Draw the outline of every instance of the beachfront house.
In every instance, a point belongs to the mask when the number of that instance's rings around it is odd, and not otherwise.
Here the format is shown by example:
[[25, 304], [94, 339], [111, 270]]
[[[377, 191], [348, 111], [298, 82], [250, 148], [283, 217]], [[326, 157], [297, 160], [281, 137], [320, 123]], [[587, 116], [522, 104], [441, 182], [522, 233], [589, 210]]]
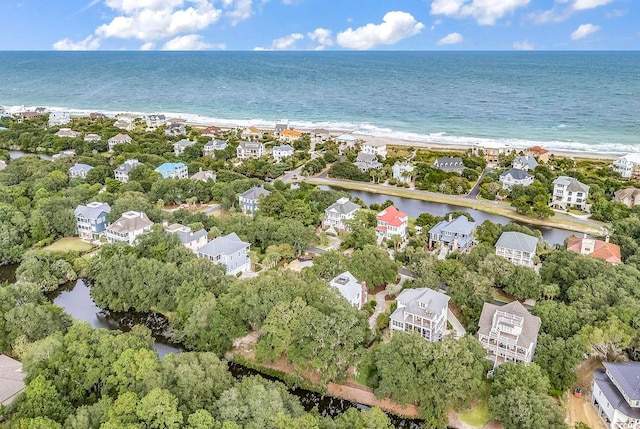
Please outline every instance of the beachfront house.
[[262, 187], [253, 187], [238, 196], [239, 206], [243, 214], [253, 215], [253, 213], [259, 209], [259, 204], [260, 200], [271, 194], [270, 191], [267, 190]]
[[25, 390], [25, 384], [24, 380], [27, 374], [22, 371], [22, 363], [3, 354], [0, 354], [0, 408], [7, 407], [14, 402], [19, 395]]
[[163, 178], [188, 179], [188, 170], [187, 165], [181, 162], [177, 163], [164, 163], [155, 169], [155, 171], [161, 174]]
[[137, 237], [150, 231], [154, 223], [150, 220], [144, 212], [128, 211], [122, 214], [120, 218], [111, 224], [106, 229], [106, 238], [109, 243], [122, 242], [132, 245], [136, 242]]
[[80, 133], [73, 130], [69, 128], [60, 128], [54, 135], [59, 138], [76, 138], [80, 136]]
[[614, 192], [614, 202], [617, 202], [623, 204], [628, 207], [631, 208], [635, 206], [640, 205], [640, 189], [633, 187], [628, 187]]
[[512, 165], [513, 168], [527, 171], [530, 170], [534, 170], [538, 165], [538, 163], [533, 155], [519, 155], [514, 158]]
[[549, 151], [540, 146], [533, 146], [528, 148], [524, 151], [525, 155], [533, 156], [539, 162], [549, 163]]
[[450, 214], [448, 220], [442, 220], [429, 230], [429, 247], [433, 249], [438, 243], [441, 249], [445, 248], [449, 251], [456, 251], [465, 252], [471, 249], [474, 242], [474, 236], [476, 228], [476, 222], [469, 221], [466, 216], [460, 215], [454, 219]]
[[593, 381], [591, 387], [591, 402], [607, 429], [640, 429], [640, 362], [603, 362], [604, 369], [597, 368], [593, 372]]
[[14, 115], [17, 122], [20, 123], [24, 122], [26, 120], [30, 120], [35, 119], [40, 117], [45, 113], [34, 111], [24, 111], [26, 112], [21, 112]]
[[387, 147], [386, 143], [379, 141], [370, 141], [362, 144], [361, 148], [361, 152], [363, 153], [376, 155], [380, 159], [385, 159], [387, 155]]
[[165, 128], [165, 135], [170, 136], [177, 136], [184, 135], [186, 134], [186, 130], [185, 123], [183, 122], [179, 122], [175, 122], [167, 123], [166, 127]]
[[90, 133], [85, 135], [83, 140], [86, 142], [92, 142], [90, 143], [100, 142], [102, 138], [100, 135], [94, 133]]
[[329, 285], [337, 291], [348, 301], [350, 305], [360, 310], [361, 310], [366, 303], [368, 294], [366, 284], [365, 282], [360, 282], [348, 271], [346, 271], [333, 278], [330, 282]]
[[528, 186], [532, 184], [534, 180], [534, 176], [533, 176], [523, 169], [512, 168], [500, 174], [499, 179], [502, 183], [502, 188], [509, 190], [513, 188], [513, 186], [519, 185], [522, 186]]
[[382, 165], [374, 154], [368, 154], [361, 152], [357, 155], [356, 161], [353, 164], [362, 172], [366, 172], [372, 169], [381, 169]]
[[287, 129], [280, 132], [278, 137], [279, 141], [286, 143], [290, 143], [291, 144], [300, 139], [302, 135], [302, 132], [295, 130], [291, 129]]
[[106, 218], [111, 210], [109, 204], [101, 202], [92, 202], [86, 205], [78, 205], [74, 211], [74, 215], [76, 219], [76, 230], [79, 237], [84, 240], [96, 240], [102, 235], [104, 235], [108, 224]]
[[122, 183], [128, 183], [129, 179], [129, 174], [132, 169], [137, 166], [142, 165], [137, 159], [129, 159], [115, 169], [114, 170], [114, 178]]
[[196, 144], [196, 141], [194, 141], [187, 139], [182, 139], [177, 142], [173, 144], [174, 153], [176, 156], [180, 156], [185, 150], [187, 148], [192, 146]]
[[108, 148], [111, 153], [117, 145], [122, 144], [127, 144], [132, 142], [132, 141], [131, 137], [127, 134], [119, 133], [114, 136], [108, 139]]
[[282, 132], [289, 129], [289, 124], [287, 123], [276, 123], [274, 129], [273, 136], [277, 138], [279, 137]]
[[513, 148], [509, 144], [505, 144], [497, 142], [486, 141], [484, 142], [476, 142], [472, 147], [472, 152], [474, 156], [483, 156], [488, 164], [497, 164], [499, 160], [500, 155], [508, 154], [512, 152]]
[[180, 241], [186, 248], [195, 253], [201, 248], [206, 245], [208, 240], [207, 235], [207, 231], [204, 229], [194, 232], [190, 227], [176, 223], [170, 224], [164, 220], [163, 225], [164, 230], [168, 233], [176, 234]]
[[353, 149], [360, 140], [360, 139], [350, 134], [342, 134], [336, 137], [336, 141], [339, 146], [339, 151], [342, 155], [344, 151], [348, 149]]
[[532, 362], [537, 342], [541, 321], [539, 317], [531, 315], [521, 303], [517, 300], [503, 306], [488, 303], [484, 303], [479, 323], [478, 340], [487, 353], [487, 359], [493, 362], [494, 368], [505, 362], [521, 362], [527, 364]]
[[204, 137], [216, 138], [218, 135], [222, 134], [222, 130], [220, 127], [214, 126], [210, 126], [202, 130], [201, 135]]
[[159, 127], [165, 124], [166, 120], [166, 116], [162, 114], [153, 114], [146, 116], [145, 121], [146, 121], [147, 129], [150, 130], [154, 130]]
[[440, 292], [427, 288], [418, 288], [414, 289], [405, 289], [396, 297], [397, 307], [390, 317], [390, 324], [391, 332], [397, 331], [406, 332], [418, 332], [422, 337], [428, 341], [435, 342], [442, 340], [445, 332], [447, 321], [448, 304], [450, 297]]
[[569, 207], [577, 207], [584, 211], [588, 211], [589, 207], [587, 204], [587, 200], [589, 191], [589, 186], [582, 183], [572, 177], [564, 176], [560, 176], [553, 181], [553, 190], [551, 206], [563, 209], [567, 209]]
[[82, 178], [82, 179], [86, 178], [88, 173], [93, 167], [89, 165], [80, 163], [77, 163], [73, 165], [73, 166], [69, 168], [68, 173], [69, 171], [69, 176], [71, 179], [76, 178]]
[[71, 118], [68, 112], [52, 112], [49, 114], [48, 125], [49, 127], [53, 127], [65, 125], [71, 122]]
[[403, 161], [404, 162], [398, 161], [392, 166], [392, 177], [399, 183], [410, 183], [412, 178], [412, 174], [415, 168], [411, 163]]
[[236, 154], [239, 159], [246, 159], [259, 158], [263, 156], [265, 151], [264, 143], [258, 142], [241, 141], [236, 150]]
[[406, 237], [408, 229], [408, 215], [398, 210], [395, 206], [391, 205], [380, 212], [376, 216], [377, 225], [376, 230], [379, 239], [391, 239], [395, 236], [403, 239]]
[[316, 144], [325, 142], [331, 139], [331, 134], [328, 130], [324, 129], [314, 129], [310, 131], [311, 141], [312, 144]]
[[624, 178], [628, 179], [631, 178], [636, 178], [640, 176], [640, 153], [630, 153], [615, 160], [612, 164], [612, 168]]
[[445, 172], [452, 172], [458, 174], [462, 174], [465, 167], [464, 166], [462, 158], [458, 157], [440, 157], [435, 160], [432, 166], [433, 168], [438, 169]]
[[603, 260], [613, 265], [619, 265], [622, 263], [621, 256], [621, 250], [620, 246], [609, 242], [609, 236], [606, 236], [605, 241], [592, 238], [584, 234], [583, 238], [575, 237], [570, 237], [567, 242], [567, 250], [573, 252]]
[[250, 244], [241, 240], [236, 233], [232, 233], [225, 236], [218, 237], [206, 244], [197, 251], [198, 257], [205, 258], [217, 264], [221, 264], [225, 266], [227, 274], [232, 275], [250, 270], [250, 261], [248, 257]]
[[135, 128], [133, 121], [125, 119], [119, 119], [115, 121], [114, 126], [115, 127], [125, 131], [133, 131]]
[[245, 140], [249, 140], [251, 141], [261, 139], [263, 136], [263, 132], [257, 128], [253, 126], [249, 127], [247, 127], [242, 130], [241, 135], [241, 139]]
[[534, 259], [536, 255], [537, 246], [539, 239], [530, 235], [518, 232], [508, 231], [502, 233], [495, 245], [496, 249], [496, 255], [507, 259], [515, 265], [519, 265], [533, 268], [535, 264]]
[[204, 156], [208, 156], [213, 157], [215, 156], [215, 151], [223, 150], [227, 148], [228, 142], [224, 140], [214, 139], [206, 143], [203, 148], [203, 152]]
[[339, 199], [333, 204], [326, 209], [322, 223], [322, 227], [326, 229], [331, 229], [338, 231], [345, 231], [349, 229], [348, 225], [344, 222], [354, 219], [356, 212], [362, 207], [350, 201], [347, 197], [344, 197]]
[[214, 181], [215, 182], [217, 178], [217, 176], [213, 171], [207, 170], [202, 170], [202, 168], [200, 168], [198, 172], [191, 176], [190, 179], [194, 181], [199, 181], [206, 182], [210, 180]]
[[287, 144], [283, 145], [273, 146], [273, 157], [276, 162], [280, 162], [283, 159], [292, 156], [294, 153], [294, 148], [291, 146]]

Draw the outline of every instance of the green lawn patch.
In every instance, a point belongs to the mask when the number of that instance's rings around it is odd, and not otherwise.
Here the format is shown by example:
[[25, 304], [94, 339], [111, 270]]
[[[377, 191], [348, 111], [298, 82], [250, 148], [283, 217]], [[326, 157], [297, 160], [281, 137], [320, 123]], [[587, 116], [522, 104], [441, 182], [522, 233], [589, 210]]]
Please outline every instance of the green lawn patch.
[[66, 237], [60, 239], [49, 245], [38, 250], [38, 252], [65, 252], [74, 251], [82, 253], [90, 250], [94, 247], [88, 243], [83, 241], [79, 238], [75, 237]]
[[488, 403], [486, 398], [482, 398], [475, 407], [468, 412], [464, 413], [458, 415], [459, 419], [463, 422], [477, 428], [482, 428], [489, 420]]

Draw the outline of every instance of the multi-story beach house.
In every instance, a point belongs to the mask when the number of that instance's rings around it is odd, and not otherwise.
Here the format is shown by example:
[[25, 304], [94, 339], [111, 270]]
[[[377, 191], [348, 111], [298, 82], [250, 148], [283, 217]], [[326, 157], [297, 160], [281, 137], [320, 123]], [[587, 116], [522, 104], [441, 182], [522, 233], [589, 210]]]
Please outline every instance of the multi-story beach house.
[[206, 143], [203, 148], [203, 152], [204, 156], [208, 156], [213, 157], [215, 156], [215, 151], [223, 150], [227, 148], [228, 142], [224, 140], [214, 139]]
[[76, 207], [74, 214], [76, 219], [77, 233], [80, 238], [84, 240], [96, 240], [102, 235], [104, 235], [108, 224], [106, 218], [111, 210], [110, 204], [99, 202], [92, 202], [86, 205], [80, 205]]
[[99, 135], [94, 133], [90, 133], [85, 135], [83, 140], [86, 142], [92, 142], [90, 143], [97, 142], [98, 142], [102, 140], [102, 137]]
[[114, 170], [114, 178], [122, 183], [128, 183], [129, 179], [129, 174], [131, 170], [137, 166], [142, 165], [137, 159], [129, 159], [115, 169]]
[[494, 368], [505, 362], [521, 362], [527, 364], [531, 363], [534, 355], [541, 322], [540, 318], [529, 313], [520, 302], [516, 300], [503, 306], [496, 305], [488, 303], [484, 303], [479, 323], [478, 338], [481, 345], [487, 352], [487, 359], [493, 362]]
[[435, 160], [432, 167], [446, 172], [451, 172], [459, 174], [462, 174], [464, 168], [463, 160], [459, 157], [440, 157]]
[[280, 162], [283, 159], [292, 156], [294, 153], [294, 148], [291, 146], [287, 144], [283, 145], [273, 146], [273, 157], [276, 162]]
[[604, 370], [599, 368], [593, 371], [593, 381], [591, 387], [591, 402], [607, 429], [640, 429], [640, 363], [636, 362], [603, 362]]
[[93, 167], [89, 165], [80, 163], [77, 163], [73, 165], [73, 166], [69, 168], [68, 173], [69, 171], [69, 176], [71, 179], [76, 178], [82, 178], [82, 179], [86, 178], [88, 173]]
[[114, 136], [108, 139], [108, 147], [110, 152], [112, 152], [117, 145], [122, 144], [127, 144], [132, 142], [132, 141], [131, 137], [127, 134], [119, 133]]
[[361, 147], [361, 153], [376, 155], [380, 159], [385, 159], [387, 155], [387, 147], [386, 143], [378, 141], [371, 141], [367, 142], [364, 142]]
[[510, 144], [502, 144], [504, 143], [485, 141], [487, 142], [476, 142], [472, 147], [472, 153], [476, 156], [484, 156], [485, 160], [490, 164], [494, 164], [498, 163], [500, 155], [512, 153], [513, 149]]
[[204, 137], [216, 138], [218, 135], [222, 134], [222, 130], [220, 127], [214, 126], [210, 126], [202, 130], [201, 135]]
[[274, 132], [273, 133], [274, 137], [278, 138], [282, 132], [289, 129], [289, 124], [287, 123], [276, 123], [274, 128]]
[[177, 142], [173, 144], [174, 153], [176, 156], [180, 156], [185, 150], [187, 148], [195, 145], [197, 141], [193, 141], [188, 139], [182, 139]]
[[49, 114], [48, 125], [50, 127], [52, 127], [65, 125], [71, 122], [71, 118], [68, 112], [52, 112]]
[[534, 259], [536, 255], [537, 245], [539, 241], [538, 238], [519, 232], [508, 231], [502, 233], [495, 245], [496, 249], [495, 255], [506, 258], [514, 264], [534, 268]]
[[27, 375], [22, 369], [22, 363], [3, 354], [0, 354], [0, 408], [10, 406], [21, 394], [25, 388], [25, 384], [24, 380]]
[[26, 120], [30, 120], [35, 119], [40, 117], [44, 114], [43, 112], [33, 111], [26, 111], [15, 114], [16, 122], [20, 123], [24, 122]]
[[258, 142], [241, 141], [236, 150], [237, 158], [242, 159], [246, 159], [259, 158], [263, 156], [265, 151], [264, 143]]
[[167, 123], [167, 124], [165, 128], [165, 135], [170, 136], [177, 136], [184, 135], [186, 134], [186, 130], [185, 123], [176, 121], [176, 122]]
[[618, 265], [622, 263], [621, 256], [621, 250], [620, 246], [609, 242], [609, 236], [606, 237], [605, 241], [596, 239], [589, 237], [585, 234], [582, 238], [576, 237], [570, 237], [567, 242], [567, 250], [573, 252], [603, 260], [613, 265]]
[[466, 216], [461, 215], [454, 219], [450, 214], [448, 220], [442, 220], [429, 230], [429, 247], [434, 248], [438, 243], [441, 249], [445, 248], [449, 251], [456, 251], [465, 252], [471, 249], [474, 242], [474, 236], [476, 228], [476, 223], [468, 220]]
[[241, 133], [241, 139], [246, 140], [252, 140], [250, 141], [261, 139], [263, 136], [263, 132], [257, 128], [253, 126], [245, 128], [244, 128]]
[[159, 127], [165, 124], [166, 120], [166, 116], [162, 114], [153, 114], [152, 115], [148, 115], [145, 119], [148, 131], [149, 130], [154, 130]]
[[613, 169], [618, 173], [624, 178], [635, 178], [640, 176], [640, 153], [630, 153], [615, 160], [612, 164]]
[[551, 206], [563, 209], [570, 207], [577, 207], [584, 211], [588, 210], [587, 200], [589, 191], [589, 186], [582, 183], [572, 177], [564, 176], [560, 176], [553, 181], [553, 190]]
[[133, 245], [139, 236], [150, 231], [154, 223], [150, 220], [144, 212], [128, 211], [121, 215], [121, 217], [106, 228], [106, 238], [109, 243], [122, 242]]
[[295, 130], [291, 129], [287, 129], [280, 132], [278, 138], [281, 142], [288, 143], [293, 143], [301, 138], [302, 134], [302, 132]]
[[519, 155], [514, 158], [512, 165], [513, 168], [527, 171], [530, 170], [534, 170], [538, 165], [538, 163], [533, 155]]
[[350, 201], [347, 197], [344, 197], [339, 199], [325, 210], [324, 219], [323, 217], [322, 227], [326, 229], [331, 228], [338, 231], [345, 231], [349, 229], [346, 221], [354, 219], [356, 212], [362, 207]]
[[80, 136], [80, 133], [73, 130], [69, 128], [60, 128], [54, 135], [59, 138], [76, 138]]
[[357, 154], [356, 160], [353, 164], [362, 172], [366, 172], [372, 169], [381, 169], [382, 165], [374, 154], [369, 154], [361, 152]]
[[427, 288], [418, 288], [414, 289], [405, 289], [396, 297], [397, 309], [390, 315], [390, 324], [391, 332], [397, 331], [408, 332], [417, 332], [428, 341], [435, 342], [442, 340], [446, 329], [448, 305], [450, 297], [437, 291]]
[[407, 236], [408, 222], [408, 218], [407, 214], [400, 211], [392, 205], [391, 205], [376, 215], [377, 226], [376, 227], [376, 232], [379, 238], [384, 239], [391, 239], [395, 236], [403, 239]]
[[322, 143], [327, 141], [331, 139], [331, 134], [328, 130], [324, 129], [314, 129], [310, 131], [311, 141], [312, 144]]
[[169, 224], [164, 220], [163, 225], [164, 230], [169, 233], [176, 234], [177, 236], [185, 247], [195, 253], [201, 248], [206, 245], [208, 240], [207, 235], [207, 231], [204, 229], [194, 232], [190, 227], [175, 223], [176, 224]]
[[500, 174], [499, 179], [502, 183], [502, 188], [510, 190], [514, 186], [518, 185], [523, 186], [528, 186], [532, 184], [534, 180], [534, 176], [533, 176], [523, 169], [512, 168]]
[[360, 282], [348, 271], [346, 271], [333, 278], [330, 282], [329, 285], [337, 290], [351, 305], [359, 310], [361, 310], [366, 303], [368, 294], [366, 285], [364, 282]]
[[628, 207], [631, 208], [635, 206], [640, 205], [640, 189], [633, 187], [628, 187], [614, 192], [614, 201], [623, 204]]
[[206, 182], [210, 180], [214, 181], [215, 182], [217, 178], [217, 176], [213, 171], [207, 170], [202, 170], [202, 168], [200, 168], [200, 170], [189, 178], [194, 181], [199, 181]]
[[405, 161], [397, 161], [392, 168], [392, 176], [397, 182], [402, 183], [410, 183], [412, 178], [411, 173], [415, 170], [414, 166], [410, 163]]
[[238, 196], [239, 206], [243, 214], [253, 215], [255, 211], [259, 209], [260, 200], [271, 194], [270, 192], [262, 187], [253, 187]]
[[241, 240], [234, 232], [225, 236], [218, 237], [206, 244], [197, 251], [198, 257], [205, 258], [217, 264], [223, 264], [226, 268], [226, 273], [230, 275], [234, 275], [241, 272], [245, 272], [249, 271], [251, 265], [248, 256], [250, 244]]
[[524, 151], [525, 155], [533, 156], [535, 158], [540, 162], [548, 163], [549, 161], [549, 151], [540, 146], [533, 146], [528, 148]]
[[188, 179], [188, 170], [187, 165], [181, 162], [177, 163], [164, 163], [155, 169], [155, 171], [161, 174], [163, 178]]
[[132, 120], [124, 119], [119, 119], [114, 123], [114, 127], [118, 128], [125, 131], [132, 131], [136, 128]]

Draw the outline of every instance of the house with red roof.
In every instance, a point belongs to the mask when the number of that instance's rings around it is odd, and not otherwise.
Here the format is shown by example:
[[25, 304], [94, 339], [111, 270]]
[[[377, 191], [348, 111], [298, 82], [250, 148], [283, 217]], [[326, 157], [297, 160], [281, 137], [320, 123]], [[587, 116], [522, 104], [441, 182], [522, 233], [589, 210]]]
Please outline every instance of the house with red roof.
[[398, 236], [403, 239], [406, 237], [408, 224], [408, 215], [398, 210], [395, 206], [391, 205], [378, 214], [376, 215], [377, 223], [376, 232], [381, 239], [390, 239], [394, 236]]
[[567, 244], [567, 250], [600, 259], [610, 263], [613, 265], [618, 265], [622, 263], [620, 246], [609, 242], [608, 238], [604, 241], [590, 238], [585, 235], [583, 238], [573, 237], [569, 238]]
[[549, 161], [549, 151], [540, 146], [534, 146], [527, 148], [525, 151], [525, 155], [531, 156], [535, 157], [538, 161], [542, 161], [546, 163]]

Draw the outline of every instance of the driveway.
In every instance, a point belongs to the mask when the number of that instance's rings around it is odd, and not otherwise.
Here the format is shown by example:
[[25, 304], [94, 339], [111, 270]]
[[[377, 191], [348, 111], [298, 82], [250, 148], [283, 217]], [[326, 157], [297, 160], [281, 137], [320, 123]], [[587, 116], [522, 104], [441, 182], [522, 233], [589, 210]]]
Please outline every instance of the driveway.
[[451, 325], [453, 329], [455, 332], [455, 338], [458, 339], [462, 337], [466, 334], [466, 330], [451, 311], [450, 309], [447, 309], [447, 320]]
[[469, 193], [465, 196], [467, 197], [465, 198], [476, 199], [479, 193], [480, 184], [485, 175], [489, 172], [492, 171], [493, 168], [489, 166], [486, 166], [476, 183]]
[[388, 293], [385, 289], [375, 294], [376, 305], [374, 313], [370, 316], [369, 321], [369, 326], [371, 330], [375, 329], [377, 319], [379, 315], [383, 313], [386, 309], [386, 297]]

